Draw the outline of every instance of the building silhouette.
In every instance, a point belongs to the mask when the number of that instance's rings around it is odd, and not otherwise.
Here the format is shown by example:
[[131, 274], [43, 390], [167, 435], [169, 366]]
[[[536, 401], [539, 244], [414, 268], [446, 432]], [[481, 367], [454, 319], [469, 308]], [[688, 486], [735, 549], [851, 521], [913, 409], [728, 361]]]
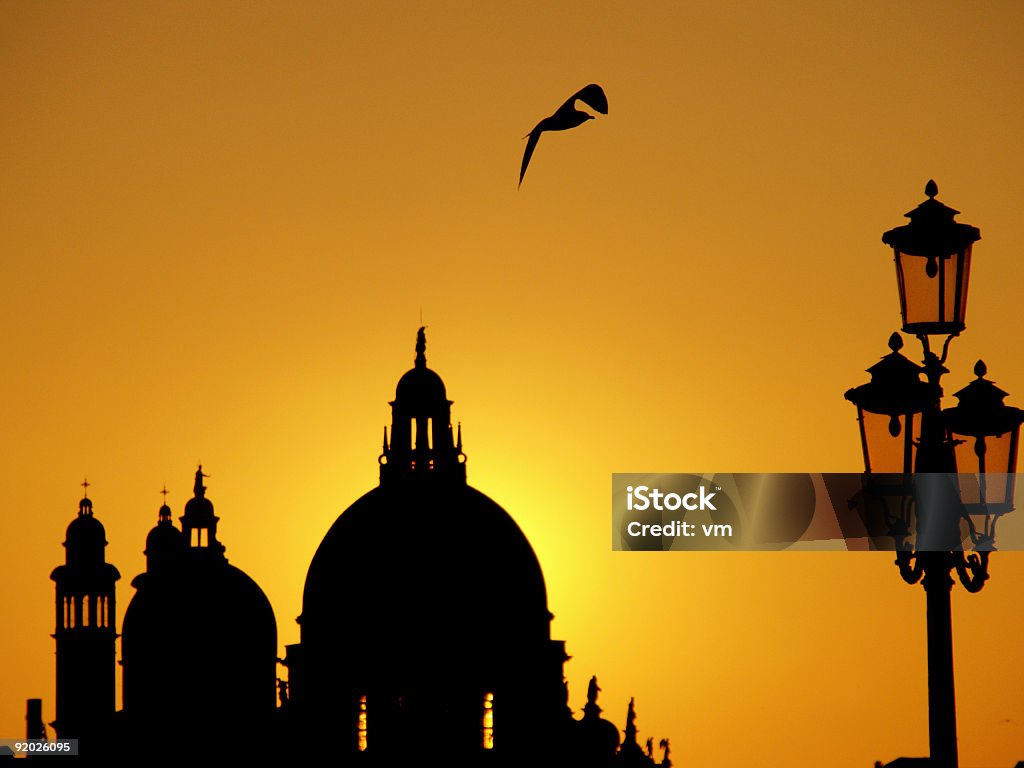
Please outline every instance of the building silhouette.
[[[105, 534], [87, 495], [67, 531], [67, 563], [52, 572], [57, 589], [57, 718], [52, 724], [59, 738], [78, 738], [81, 754], [97, 756], [110, 747], [137, 749], [139, 757], [204, 760], [262, 756], [319, 764], [401, 766], [429, 757], [448, 765], [669, 766], [668, 741], [662, 739], [660, 760], [655, 758], [652, 738], [641, 748], [631, 699], [623, 732], [601, 716], [596, 677], [591, 680], [581, 720], [574, 718], [564, 674], [565, 643], [552, 638], [543, 572], [530, 544], [510, 515], [491, 499], [468, 485], [460, 424], [454, 431], [444, 381], [426, 366], [425, 332], [418, 330], [414, 367], [400, 378], [379, 458], [379, 484], [348, 507], [328, 530], [310, 564], [303, 593], [299, 643], [287, 646], [284, 660], [277, 658], [276, 622], [269, 602], [257, 583], [227, 560], [200, 465], [178, 529], [165, 503], [145, 542], [146, 571], [135, 578], [122, 629], [123, 707], [115, 712], [114, 585], [120, 574], [104, 560]], [[277, 664], [287, 670], [287, 680], [277, 678]]]

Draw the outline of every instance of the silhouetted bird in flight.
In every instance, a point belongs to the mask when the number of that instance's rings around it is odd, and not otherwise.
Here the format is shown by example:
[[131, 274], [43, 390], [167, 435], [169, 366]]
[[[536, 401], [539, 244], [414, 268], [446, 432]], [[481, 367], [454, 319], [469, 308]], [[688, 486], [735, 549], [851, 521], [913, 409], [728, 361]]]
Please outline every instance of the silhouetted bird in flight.
[[522, 162], [519, 185], [521, 185], [530, 160], [542, 132], [567, 130], [580, 125], [595, 116], [575, 108], [575, 101], [580, 100], [600, 114], [608, 114], [608, 105], [606, 96], [602, 88], [596, 84], [589, 84], [570, 97], [554, 114], [541, 120], [528, 135], [528, 140]]

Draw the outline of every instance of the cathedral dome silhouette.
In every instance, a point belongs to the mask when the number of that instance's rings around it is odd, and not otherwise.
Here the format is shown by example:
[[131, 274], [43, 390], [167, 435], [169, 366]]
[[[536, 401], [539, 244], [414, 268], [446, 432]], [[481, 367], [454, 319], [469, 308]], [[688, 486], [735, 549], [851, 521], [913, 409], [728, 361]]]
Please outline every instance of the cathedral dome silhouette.
[[[330, 642], [363, 647], [364, 664], [381, 649], [391, 649], [381, 655], [381, 664], [394, 665], [394, 652], [410, 662], [425, 653], [442, 655], [486, 652], [482, 637], [530, 640], [546, 638], [549, 619], [544, 579], [535, 553], [517, 524], [496, 502], [469, 486], [439, 486], [415, 489], [379, 487], [364, 495], [343, 512], [326, 534], [309, 567], [303, 599], [303, 636], [320, 630], [335, 636]], [[353, 585], [358, 585], [359, 600], [352, 601]], [[349, 627], [358, 625], [362, 630], [353, 637]], [[431, 641], [424, 645], [424, 632]]]
[[496, 502], [467, 484], [461, 430], [453, 433], [445, 384], [425, 363], [425, 332], [419, 329], [414, 368], [400, 377], [392, 407], [391, 436], [386, 432], [380, 458], [380, 483], [343, 511], [325, 535], [309, 566], [303, 596], [300, 643], [287, 648], [291, 701], [309, 721], [342, 733], [342, 742], [354, 751], [360, 742], [380, 756], [419, 750], [445, 732], [449, 755], [469, 755], [493, 748], [508, 755], [525, 754], [570, 722], [562, 666], [566, 658], [563, 642], [552, 640], [544, 575], [531, 545], [512, 517]]

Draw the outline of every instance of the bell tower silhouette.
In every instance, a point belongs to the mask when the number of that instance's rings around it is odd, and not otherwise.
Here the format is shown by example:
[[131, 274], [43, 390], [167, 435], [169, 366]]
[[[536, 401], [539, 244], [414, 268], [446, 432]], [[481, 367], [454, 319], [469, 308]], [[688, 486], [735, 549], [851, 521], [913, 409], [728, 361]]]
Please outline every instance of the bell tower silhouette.
[[115, 583], [121, 577], [116, 567], [105, 561], [105, 529], [93, 513], [93, 505], [87, 494], [89, 482], [84, 481], [86, 493], [80, 502], [77, 516], [68, 526], [64, 543], [66, 562], [54, 569], [50, 577], [56, 583], [56, 616], [54, 637], [56, 641], [56, 719], [53, 724], [59, 738], [95, 737], [109, 729], [115, 710], [115, 660], [116, 620]]

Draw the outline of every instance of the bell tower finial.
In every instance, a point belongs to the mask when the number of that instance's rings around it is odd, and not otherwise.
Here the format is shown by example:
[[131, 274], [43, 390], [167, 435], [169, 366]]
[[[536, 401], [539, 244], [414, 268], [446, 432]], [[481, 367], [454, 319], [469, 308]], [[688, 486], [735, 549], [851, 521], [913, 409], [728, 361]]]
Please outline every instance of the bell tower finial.
[[167, 496], [169, 493], [164, 483], [161, 493], [163, 497], [163, 502], [158, 512], [158, 522], [164, 522], [171, 523], [171, 510], [167, 503]]
[[425, 350], [426, 346], [425, 332], [426, 326], [421, 326], [418, 331], [415, 352], [416, 350], [415, 367], [418, 368], [425, 368], [426, 366]]

